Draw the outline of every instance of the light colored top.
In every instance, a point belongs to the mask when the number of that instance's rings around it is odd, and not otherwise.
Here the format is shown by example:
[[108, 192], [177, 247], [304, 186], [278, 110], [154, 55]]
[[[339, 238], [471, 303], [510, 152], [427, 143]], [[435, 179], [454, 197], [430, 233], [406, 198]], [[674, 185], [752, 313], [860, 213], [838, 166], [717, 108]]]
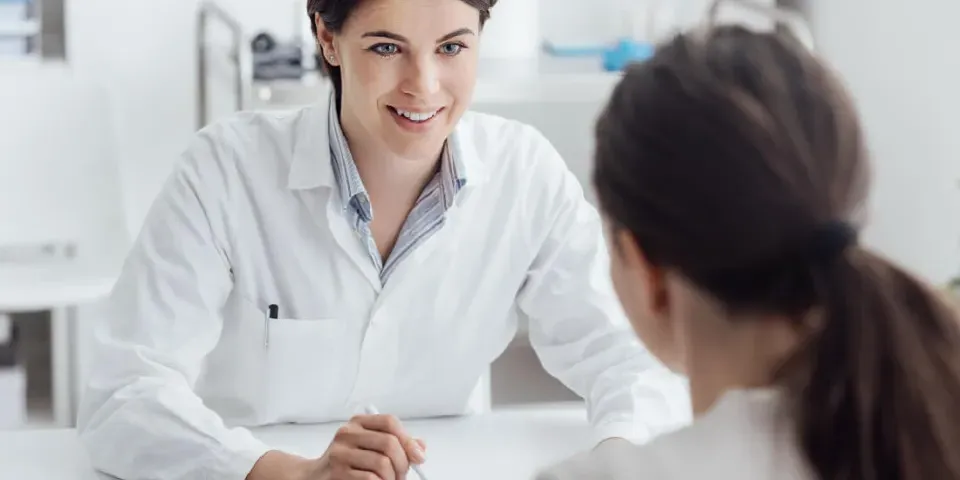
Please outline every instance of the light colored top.
[[[405, 425], [411, 432], [427, 442], [427, 460], [421, 470], [432, 480], [529, 480], [538, 469], [576, 452], [590, 447], [590, 429], [582, 406], [559, 406], [547, 408], [499, 410], [474, 416], [410, 421]], [[73, 430], [39, 430], [35, 431], [0, 431], [0, 480], [105, 480], [109, 478], [95, 474], [90, 461]], [[285, 425], [251, 429], [256, 439], [284, 450], [312, 458], [320, 456], [329, 444], [339, 424]], [[183, 474], [184, 479], [221, 479], [244, 480], [237, 476], [195, 477]], [[147, 472], [129, 478], [150, 478]], [[411, 472], [407, 479], [420, 480]]]
[[780, 393], [774, 390], [746, 390], [727, 392], [709, 412], [687, 427], [662, 436], [645, 445], [639, 446], [622, 443], [606, 443], [595, 450], [580, 454], [547, 469], [536, 478], [540, 480], [732, 479], [743, 480], [811, 480], [815, 478], [797, 446], [793, 429], [780, 408], [782, 404]]
[[[674, 408], [670, 399], [677, 384], [636, 340], [612, 291], [600, 218], [551, 144], [531, 127], [490, 115], [467, 113], [456, 128], [468, 183], [459, 191], [441, 227], [400, 262], [385, 285], [344, 212], [330, 156], [328, 133], [328, 101], [288, 113], [242, 113], [204, 129], [189, 146], [149, 213], [104, 311], [104, 322], [95, 331], [96, 361], [78, 411], [78, 427], [95, 466], [120, 478], [242, 478], [269, 447], [243, 427], [286, 422], [345, 421], [368, 402], [403, 419], [473, 412], [477, 382], [516, 334], [518, 312], [530, 318], [530, 341], [547, 369], [588, 400], [589, 415], [598, 437], [617, 435], [643, 438]], [[279, 319], [266, 319], [269, 304], [279, 305]]]
[[450, 208], [456, 195], [467, 181], [458, 147], [456, 132], [445, 142], [441, 155], [440, 168], [424, 188], [415, 205], [402, 226], [394, 246], [385, 263], [383, 262], [370, 227], [374, 214], [371, 202], [349, 148], [347, 140], [342, 130], [335, 102], [331, 93], [328, 122], [333, 164], [333, 173], [340, 191], [344, 208], [354, 228], [360, 235], [373, 263], [380, 272], [381, 282], [385, 284], [393, 270], [416, 246], [424, 241], [444, 224], [446, 210]]

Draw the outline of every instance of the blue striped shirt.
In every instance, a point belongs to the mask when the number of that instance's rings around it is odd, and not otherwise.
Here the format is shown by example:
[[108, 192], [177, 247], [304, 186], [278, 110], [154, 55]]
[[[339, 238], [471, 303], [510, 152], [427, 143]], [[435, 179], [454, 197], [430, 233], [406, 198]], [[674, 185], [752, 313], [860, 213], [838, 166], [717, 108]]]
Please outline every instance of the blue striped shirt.
[[352, 227], [359, 233], [374, 264], [380, 272], [380, 280], [383, 285], [397, 265], [419, 244], [442, 227], [447, 209], [452, 205], [455, 196], [467, 182], [455, 133], [451, 135], [443, 147], [439, 171], [427, 184], [402, 226], [394, 246], [387, 259], [383, 262], [370, 228], [374, 214], [368, 193], [365, 188], [341, 127], [335, 101], [331, 101], [329, 113], [329, 133], [333, 170], [340, 192], [344, 210]]

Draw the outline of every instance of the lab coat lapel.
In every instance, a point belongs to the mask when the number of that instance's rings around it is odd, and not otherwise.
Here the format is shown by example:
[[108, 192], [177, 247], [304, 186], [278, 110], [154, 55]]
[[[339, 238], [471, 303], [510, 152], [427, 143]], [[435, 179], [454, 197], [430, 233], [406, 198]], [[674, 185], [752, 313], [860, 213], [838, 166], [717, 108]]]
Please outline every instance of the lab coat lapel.
[[[424, 275], [430, 275], [432, 269], [426, 269], [422, 266], [430, 259], [430, 255], [436, 251], [439, 246], [451, 241], [448, 234], [450, 230], [450, 211], [448, 211], [443, 225], [435, 232], [421, 242], [399, 262], [390, 276], [376, 305], [380, 306], [384, 298], [396, 291], [398, 286], [405, 284], [415, 284], [429, 290], [434, 288], [430, 283], [424, 283], [434, 281], [432, 276], [425, 279]], [[411, 275], [420, 274], [420, 278], [412, 279]]]
[[326, 212], [323, 216], [328, 219], [327, 226], [338, 244], [362, 273], [378, 293], [383, 288], [379, 273], [373, 262], [360, 234], [350, 226], [338, 196], [334, 194], [329, 197]]
[[313, 221], [323, 230], [330, 232], [336, 243], [346, 254], [378, 293], [382, 286], [378, 272], [358, 235], [350, 226], [341, 203], [331, 161], [327, 119], [329, 100], [325, 95], [316, 105], [305, 109], [297, 131], [288, 178], [288, 188], [295, 190], [307, 208]]

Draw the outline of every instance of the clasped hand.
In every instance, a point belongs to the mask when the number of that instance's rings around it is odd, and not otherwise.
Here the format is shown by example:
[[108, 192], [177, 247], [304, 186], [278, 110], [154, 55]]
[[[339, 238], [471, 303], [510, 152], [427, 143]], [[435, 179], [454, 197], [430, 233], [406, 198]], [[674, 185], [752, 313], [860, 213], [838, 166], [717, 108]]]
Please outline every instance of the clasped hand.
[[315, 462], [314, 469], [308, 480], [398, 480], [405, 479], [412, 463], [419, 464], [425, 461], [425, 445], [423, 441], [410, 436], [396, 417], [389, 415], [357, 415], [339, 429], [324, 455]]

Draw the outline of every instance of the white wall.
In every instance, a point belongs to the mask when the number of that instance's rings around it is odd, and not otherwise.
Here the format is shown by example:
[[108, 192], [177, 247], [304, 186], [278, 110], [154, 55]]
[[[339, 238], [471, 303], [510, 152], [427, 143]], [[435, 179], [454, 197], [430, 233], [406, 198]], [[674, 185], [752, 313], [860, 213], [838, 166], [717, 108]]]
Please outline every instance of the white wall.
[[960, 272], [960, 137], [960, 58], [954, 49], [960, 44], [960, 31], [956, 23], [960, 16], [960, 3], [953, 0], [853, 0], [831, 1], [808, 0], [808, 10], [822, 51], [835, 65], [845, 78], [859, 104], [875, 162], [876, 180], [871, 208], [872, 221], [867, 236], [868, 241], [929, 279], [940, 283]]
[[194, 66], [193, 43], [195, 0], [154, 1], [140, 0], [82, 0], [67, 3], [70, 9], [68, 16], [69, 60], [76, 68], [99, 75], [113, 95], [115, 133], [125, 196], [128, 226], [132, 232], [138, 230], [146, 211], [181, 149], [185, 146], [194, 129]]

